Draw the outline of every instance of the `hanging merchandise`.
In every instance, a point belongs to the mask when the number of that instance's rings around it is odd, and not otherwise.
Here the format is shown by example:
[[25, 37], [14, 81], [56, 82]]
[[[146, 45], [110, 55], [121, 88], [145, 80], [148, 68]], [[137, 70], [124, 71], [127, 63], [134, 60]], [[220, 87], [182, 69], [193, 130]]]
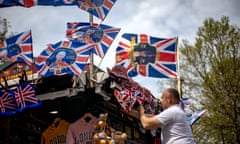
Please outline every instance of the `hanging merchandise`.
[[143, 87], [141, 87], [138, 83], [134, 81], [129, 77], [128, 77], [126, 73], [126, 69], [122, 66], [120, 65], [116, 65], [111, 69], [112, 70], [108, 69], [108, 72], [116, 81], [121, 87], [121, 90], [117, 89], [114, 90], [114, 96], [123, 109], [128, 112], [132, 110], [134, 107], [136, 103], [143, 105], [145, 107], [145, 111], [152, 114], [155, 113], [155, 109], [159, 106], [159, 104], [156, 99], [147, 88]]
[[70, 124], [70, 123], [60, 118], [55, 118], [54, 122], [42, 133], [41, 140], [41, 144], [67, 144], [66, 141], [66, 137], [68, 128]]
[[119, 91], [117, 90], [114, 91], [114, 95], [118, 102], [121, 106], [122, 108], [128, 112], [131, 111], [136, 101], [136, 97], [132, 95], [131, 89], [124, 88], [124, 89]]
[[33, 85], [30, 83], [26, 82], [26, 83], [19, 84], [13, 91], [16, 101], [17, 105], [17, 110], [21, 112], [22, 111], [26, 108], [30, 108], [39, 106], [41, 105], [41, 101], [37, 98], [36, 97], [35, 93], [35, 89]]
[[93, 142], [92, 136], [94, 131], [94, 126], [96, 122], [97, 124], [98, 119], [90, 113], [85, 113], [85, 115], [73, 123], [69, 126], [66, 139], [66, 143], [69, 144], [92, 144]]
[[0, 91], [0, 115], [11, 115], [16, 113], [17, 106], [15, 98], [12, 92], [13, 91], [7, 90], [3, 90], [5, 89], [1, 90]]
[[116, 65], [124, 66], [127, 70], [128, 76], [132, 77], [138, 74], [144, 76], [160, 78], [177, 78], [178, 74], [177, 73], [177, 61], [176, 52], [177, 38], [171, 38], [167, 39], [154, 37], [144, 34], [134, 34], [126, 33], [122, 35], [122, 39], [119, 44], [116, 50]]
[[87, 63], [90, 52], [90, 51], [93, 47], [93, 45], [91, 44], [86, 44], [77, 42], [69, 41], [60, 41], [54, 44], [49, 44], [47, 48], [41, 52], [41, 53], [36, 59], [37, 70], [40, 75], [47, 77], [54, 75], [61, 75], [65, 74], [78, 75], [82, 72], [84, 68]]
[[103, 58], [106, 53], [108, 49], [111, 45], [113, 41], [119, 32], [120, 30], [120, 28], [115, 28], [107, 25], [94, 23], [80, 22], [68, 22], [67, 25], [66, 36], [69, 40], [73, 41], [82, 42], [80, 43], [94, 44], [92, 51], [93, 52], [100, 57]]

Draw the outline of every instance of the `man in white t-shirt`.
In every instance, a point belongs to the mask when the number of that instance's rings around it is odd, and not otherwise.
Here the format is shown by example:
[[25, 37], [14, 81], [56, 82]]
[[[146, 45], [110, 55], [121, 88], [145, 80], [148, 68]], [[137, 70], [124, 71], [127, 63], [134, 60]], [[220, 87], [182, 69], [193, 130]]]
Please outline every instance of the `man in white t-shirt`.
[[140, 105], [139, 107], [140, 119], [142, 126], [146, 129], [150, 129], [161, 128], [161, 144], [195, 144], [194, 139], [192, 132], [191, 126], [189, 124], [187, 120], [187, 116], [181, 108], [179, 104], [180, 100], [180, 98], [179, 94], [177, 90], [173, 88], [169, 88], [165, 90], [164, 90], [161, 99], [162, 97], [162, 104], [163, 112], [157, 115], [153, 116], [149, 116], [145, 114], [144, 113], [144, 107]]

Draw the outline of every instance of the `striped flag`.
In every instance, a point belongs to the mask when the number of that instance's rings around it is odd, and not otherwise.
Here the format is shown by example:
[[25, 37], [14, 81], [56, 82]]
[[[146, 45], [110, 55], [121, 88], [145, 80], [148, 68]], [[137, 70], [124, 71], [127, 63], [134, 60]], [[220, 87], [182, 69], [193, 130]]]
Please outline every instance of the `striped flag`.
[[14, 61], [20, 62], [24, 62], [29, 65], [32, 65], [33, 63], [33, 58], [32, 41], [32, 37], [30, 29], [29, 31], [23, 32], [21, 33], [6, 39], [7, 40], [2, 41], [0, 45], [0, 58], [1, 62], [7, 62], [5, 61], [16, 62]]
[[200, 117], [204, 115], [207, 111], [208, 110], [201, 110], [194, 112], [188, 116], [188, 121], [190, 125], [193, 125], [196, 121], [200, 119]]
[[0, 8], [3, 7], [7, 7], [18, 6], [30, 8], [31, 7], [39, 5], [42, 6], [78, 6], [78, 2], [75, 0], [0, 0]]
[[18, 6], [30, 8], [34, 6], [78, 6], [81, 10], [85, 11], [94, 16], [102, 20], [103, 21], [106, 17], [110, 11], [117, 0], [0, 0], [0, 8]]
[[29, 83], [25, 83], [18, 85], [16, 89], [13, 90], [17, 105], [18, 108], [16, 108], [20, 111], [22, 111], [26, 108], [29, 108], [38, 106], [42, 103], [41, 102], [38, 98], [37, 99], [35, 93], [35, 89], [33, 85]]
[[146, 34], [136, 34], [124, 33], [122, 37], [116, 50], [116, 65], [120, 65], [125, 67], [128, 72], [128, 76], [132, 77], [138, 74], [145, 76], [160, 78], [177, 78], [178, 74], [177, 73], [177, 67], [176, 46], [177, 38], [170, 38], [166, 39], [154, 37], [150, 36]]
[[184, 97], [186, 98], [181, 98], [180, 104], [183, 110], [186, 112], [190, 110], [190, 107], [192, 103], [192, 100], [189, 98]]
[[47, 48], [41, 52], [41, 53], [36, 59], [36, 65], [38, 73], [43, 76], [48, 77], [54, 75], [60, 75], [64, 74], [79, 75], [83, 70], [88, 61], [88, 58], [91, 50], [93, 46], [92, 44], [88, 44], [71, 41], [60, 41], [54, 44], [49, 44]]
[[102, 24], [93, 23], [81, 22], [74, 22], [70, 23], [70, 21], [67, 25], [66, 35], [69, 40], [76, 41], [83, 43], [93, 44], [95, 45], [93, 51], [95, 54], [102, 58], [103, 58], [106, 53], [108, 49], [111, 45], [113, 41], [119, 32], [120, 30], [120, 28], [114, 28], [114, 27]]
[[98, 18], [102, 20], [103, 21], [108, 14], [111, 9], [117, 0], [77, 0], [80, 8], [81, 9], [88, 12], [89, 13]]
[[128, 112], [131, 111], [136, 101], [136, 96], [132, 95], [131, 89], [125, 88], [122, 90], [116, 90], [114, 91], [114, 95], [118, 102], [121, 106], [122, 108]]
[[4, 90], [0, 90], [0, 115], [11, 115], [16, 113], [17, 106], [15, 98], [12, 92], [10, 91]]

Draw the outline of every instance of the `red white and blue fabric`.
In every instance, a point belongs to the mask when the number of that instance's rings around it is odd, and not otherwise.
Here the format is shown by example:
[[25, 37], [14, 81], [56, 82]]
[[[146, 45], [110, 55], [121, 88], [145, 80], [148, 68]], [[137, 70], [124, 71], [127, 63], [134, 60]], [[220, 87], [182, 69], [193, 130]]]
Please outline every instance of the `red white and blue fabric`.
[[98, 18], [102, 20], [103, 21], [108, 14], [111, 9], [117, 0], [77, 0], [79, 4], [80, 9], [81, 9], [88, 12], [89, 13]]
[[178, 74], [177, 73], [177, 67], [176, 46], [177, 38], [167, 38], [169, 39], [153, 37], [146, 34], [138, 34], [124, 33], [122, 37], [116, 50], [116, 65], [120, 65], [124, 66], [127, 70], [128, 76], [132, 77], [138, 74], [145, 76], [160, 78], [177, 78]]
[[208, 110], [200, 110], [198, 111], [191, 113], [193, 114], [188, 115], [188, 121], [190, 125], [193, 125], [196, 121], [200, 119], [200, 117], [204, 115], [207, 111]]
[[79, 75], [83, 70], [88, 61], [89, 56], [91, 49], [95, 46], [91, 44], [87, 44], [71, 41], [60, 41], [54, 44], [49, 44], [47, 48], [41, 52], [41, 53], [36, 59], [36, 64], [37, 70], [39, 74], [45, 77], [48, 77], [54, 75], [60, 75], [64, 74]]
[[143, 87], [141, 89], [142, 95], [144, 95], [145, 99], [145, 104], [144, 102], [145, 110], [148, 114], [149, 113], [154, 114], [155, 112], [156, 105], [154, 101], [155, 98], [152, 94], [147, 88]]
[[11, 37], [6, 39], [6, 40], [0, 42], [1, 43], [0, 46], [1, 46], [0, 51], [0, 59], [1, 61], [20, 62], [24, 62], [29, 65], [32, 65], [33, 63], [33, 58], [32, 41], [32, 37], [30, 29], [29, 31], [23, 32]]
[[120, 28], [115, 28], [107, 25], [94, 23], [82, 22], [68, 22], [67, 25], [66, 36], [69, 40], [73, 41], [77, 41], [83, 43], [90, 43], [95, 45], [93, 51], [96, 55], [102, 58], [103, 58], [106, 53], [108, 49], [111, 45], [113, 41], [119, 32], [120, 30]]
[[131, 90], [126, 88], [122, 89], [124, 90], [116, 90], [114, 91], [114, 95], [118, 102], [124, 110], [128, 112], [131, 111], [136, 101], [136, 96], [132, 94]]
[[21, 112], [22, 111], [26, 108], [30, 108], [39, 106], [41, 105], [41, 101], [37, 98], [36, 97], [35, 93], [35, 89], [33, 85], [29, 83], [24, 83], [19, 85], [18, 84], [17, 88], [16, 88], [13, 90], [15, 98], [17, 105], [17, 110]]
[[132, 97], [135, 97], [138, 103], [142, 104], [143, 105], [144, 104], [146, 100], [146, 96], [139, 90], [141, 89], [131, 88], [130, 87]]
[[42, 6], [78, 6], [78, 4], [77, 0], [0, 0], [0, 8], [3, 7], [10, 7], [15, 6], [28, 7], [28, 8], [39, 5]]
[[17, 106], [15, 98], [13, 93], [11, 92], [13, 91], [4, 90], [0, 90], [0, 115], [11, 115], [16, 113]]
[[190, 107], [192, 103], [192, 100], [189, 98], [184, 97], [186, 98], [181, 98], [180, 104], [183, 110], [186, 112], [190, 110]]
[[114, 91], [114, 95], [118, 102], [125, 111], [131, 111], [136, 103], [138, 103], [144, 106], [146, 111], [149, 113], [154, 113], [154, 108], [153, 101], [154, 97], [151, 94], [147, 95], [145, 94], [147, 93], [140, 91], [143, 89], [139, 87], [138, 88], [134, 87], [130, 88], [124, 88], [121, 90], [116, 90]]

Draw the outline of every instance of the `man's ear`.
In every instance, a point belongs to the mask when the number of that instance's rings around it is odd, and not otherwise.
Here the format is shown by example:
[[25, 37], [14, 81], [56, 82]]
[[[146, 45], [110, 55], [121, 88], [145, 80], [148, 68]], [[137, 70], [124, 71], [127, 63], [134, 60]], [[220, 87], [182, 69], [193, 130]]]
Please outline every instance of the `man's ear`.
[[167, 99], [167, 100], [171, 105], [173, 102], [173, 98], [169, 96]]

